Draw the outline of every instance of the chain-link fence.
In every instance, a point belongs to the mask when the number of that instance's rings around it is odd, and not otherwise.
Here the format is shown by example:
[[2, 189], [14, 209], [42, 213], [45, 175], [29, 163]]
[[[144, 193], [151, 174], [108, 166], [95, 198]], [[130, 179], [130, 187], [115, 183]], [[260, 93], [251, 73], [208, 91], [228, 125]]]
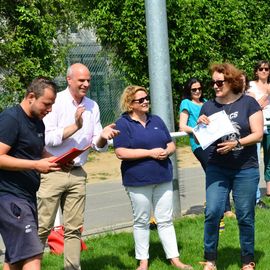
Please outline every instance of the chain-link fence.
[[[95, 43], [86, 44], [80, 43], [75, 47], [70, 50], [67, 58], [67, 62], [68, 66], [72, 64], [77, 62], [81, 63], [85, 65], [89, 68], [92, 77], [91, 82], [91, 87], [88, 93], [89, 97], [97, 102], [100, 108], [101, 120], [102, 125], [104, 126], [113, 122], [120, 116], [119, 101], [120, 96], [125, 86], [125, 84], [121, 77], [119, 73], [116, 69], [112, 67], [109, 60], [108, 53], [101, 50], [101, 46]], [[66, 81], [65, 76], [61, 76], [56, 78], [56, 82], [61, 90], [66, 88]]]

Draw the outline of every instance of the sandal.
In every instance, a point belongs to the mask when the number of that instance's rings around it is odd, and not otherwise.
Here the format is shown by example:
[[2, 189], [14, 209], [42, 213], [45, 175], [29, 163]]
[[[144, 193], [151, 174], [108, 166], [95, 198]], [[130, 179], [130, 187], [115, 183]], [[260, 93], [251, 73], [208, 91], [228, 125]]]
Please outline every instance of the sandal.
[[204, 265], [204, 269], [202, 270], [217, 270], [216, 265], [213, 263], [209, 261], [205, 261], [207, 262], [200, 262], [201, 265]]
[[250, 264], [245, 265], [240, 269], [242, 270], [254, 270], [255, 268], [255, 263], [253, 262], [248, 263]]

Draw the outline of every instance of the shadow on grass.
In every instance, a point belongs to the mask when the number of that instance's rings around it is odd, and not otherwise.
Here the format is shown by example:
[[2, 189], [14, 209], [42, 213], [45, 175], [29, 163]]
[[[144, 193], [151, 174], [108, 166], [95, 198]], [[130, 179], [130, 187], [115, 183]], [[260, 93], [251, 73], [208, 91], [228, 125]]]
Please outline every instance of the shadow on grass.
[[[226, 247], [218, 249], [218, 253], [217, 268], [220, 270], [231, 269], [232, 267], [237, 265], [239, 269], [242, 267], [241, 263], [240, 252], [240, 248]], [[169, 260], [166, 259], [165, 254], [163, 250], [162, 244], [159, 242], [152, 242], [149, 249], [150, 257], [149, 263], [151, 267], [151, 262], [158, 260], [167, 265], [170, 265]], [[258, 262], [266, 255], [263, 251], [255, 250], [255, 261]], [[178, 241], [178, 246], [180, 251], [182, 250], [182, 246]], [[183, 262], [186, 263], [192, 263], [187, 261], [185, 261]], [[199, 260], [197, 262], [199, 266]], [[202, 256], [203, 258], [203, 254], [201, 254]], [[198, 265], [196, 268], [199, 267]]]
[[[241, 263], [240, 252], [240, 248], [225, 247], [219, 249], [218, 252], [217, 268], [221, 270], [224, 269], [231, 269], [232, 265], [238, 265], [240, 269], [242, 267]], [[258, 262], [259, 262], [262, 257], [264, 257], [265, 253], [261, 251], [255, 250], [255, 261]]]

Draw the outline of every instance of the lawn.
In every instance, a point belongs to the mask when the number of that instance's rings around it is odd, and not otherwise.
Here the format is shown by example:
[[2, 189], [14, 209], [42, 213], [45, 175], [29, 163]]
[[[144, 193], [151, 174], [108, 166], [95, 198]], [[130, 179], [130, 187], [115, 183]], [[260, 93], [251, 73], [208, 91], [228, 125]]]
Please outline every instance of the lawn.
[[[136, 269], [137, 263], [134, 257], [134, 246], [132, 233], [123, 232], [121, 233], [108, 234], [87, 239], [86, 242], [89, 250], [82, 252], [82, 270], [129, 270]], [[203, 260], [203, 225], [204, 219], [203, 215], [189, 217], [184, 217], [175, 221], [175, 226], [180, 252], [181, 261], [191, 264], [196, 269], [202, 269], [198, 262]], [[225, 218], [225, 230], [220, 234], [219, 249], [219, 255], [217, 265], [219, 270], [228, 269], [232, 270], [236, 269], [240, 270], [240, 254], [238, 229], [236, 220]], [[256, 270], [265, 270], [270, 269], [268, 265], [270, 260], [270, 252], [268, 233], [270, 221], [270, 210], [260, 209], [256, 209], [256, 235], [255, 256], [257, 264]], [[157, 231], [153, 230], [151, 233], [150, 256], [150, 265], [149, 270], [166, 270], [172, 269], [165, 257], [161, 244], [158, 237]], [[57, 270], [62, 269], [63, 259], [62, 257], [46, 254], [43, 261], [43, 270]], [[270, 200], [265, 198], [265, 203], [270, 204]]]
[[[82, 264], [82, 270], [131, 270], [136, 269], [137, 263], [134, 257], [134, 246], [132, 233], [128, 232], [123, 232], [119, 233], [114, 233], [97, 236], [86, 239], [88, 250], [82, 252], [81, 260]], [[198, 263], [203, 260], [203, 231], [204, 215], [200, 215], [183, 217], [175, 221], [175, 226], [180, 252], [181, 261], [192, 265], [195, 269], [204, 269]], [[217, 265], [218, 270], [228, 269], [233, 270], [240, 269], [240, 253], [237, 223], [235, 219], [225, 218], [225, 230], [220, 234], [219, 247], [219, 253]], [[260, 209], [256, 209], [256, 239], [255, 250], [256, 270], [266, 270], [270, 269], [268, 265], [270, 260], [269, 234], [270, 214], [270, 210]], [[163, 250], [156, 230], [151, 230], [150, 257], [150, 265], [149, 270], [166, 270], [173, 269], [165, 258]], [[45, 253], [42, 265], [42, 270], [63, 270], [63, 257]], [[270, 206], [270, 199], [264, 198], [265, 202]]]

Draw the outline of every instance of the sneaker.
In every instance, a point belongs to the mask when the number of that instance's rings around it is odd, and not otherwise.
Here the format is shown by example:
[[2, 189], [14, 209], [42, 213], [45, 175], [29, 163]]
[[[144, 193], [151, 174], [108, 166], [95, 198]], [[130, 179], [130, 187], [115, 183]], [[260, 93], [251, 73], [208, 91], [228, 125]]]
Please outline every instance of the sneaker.
[[226, 211], [225, 213], [224, 211], [224, 216], [230, 218], [236, 218], [236, 216], [234, 212], [230, 211]]
[[225, 229], [225, 223], [223, 217], [220, 221], [219, 228], [219, 233], [223, 233]]
[[157, 229], [157, 225], [156, 221], [154, 217], [151, 217], [149, 225], [150, 226], [150, 230], [156, 230]]
[[269, 209], [270, 207], [266, 205], [263, 201], [259, 200], [256, 204], [257, 207], [263, 209]]

